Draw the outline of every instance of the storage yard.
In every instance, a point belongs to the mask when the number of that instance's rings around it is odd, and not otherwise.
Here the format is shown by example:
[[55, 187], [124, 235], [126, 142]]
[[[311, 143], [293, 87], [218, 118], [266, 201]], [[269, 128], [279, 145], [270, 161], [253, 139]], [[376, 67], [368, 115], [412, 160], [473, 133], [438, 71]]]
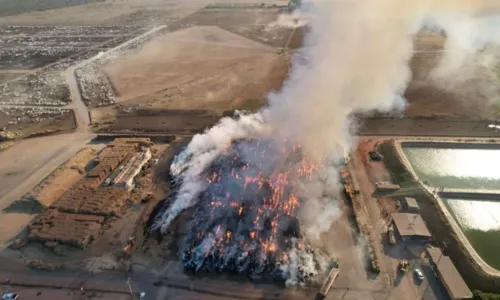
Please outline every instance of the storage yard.
[[150, 149], [146, 148], [151, 143], [149, 139], [116, 139], [103, 149], [94, 161], [96, 166], [77, 182], [57, 200], [49, 206], [47, 210], [30, 225], [28, 237], [29, 241], [40, 242], [49, 247], [55, 247], [58, 243], [83, 248], [98, 238], [101, 233], [101, 227], [112, 217], [120, 216], [123, 209], [130, 205], [131, 197], [129, 193], [134, 187], [134, 180], [151, 157]]

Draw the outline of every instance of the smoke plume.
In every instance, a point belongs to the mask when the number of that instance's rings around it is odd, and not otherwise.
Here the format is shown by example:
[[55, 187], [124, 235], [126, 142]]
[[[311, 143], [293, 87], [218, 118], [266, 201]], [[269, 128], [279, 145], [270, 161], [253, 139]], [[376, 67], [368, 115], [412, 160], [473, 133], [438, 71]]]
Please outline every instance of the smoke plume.
[[[448, 37], [444, 58], [433, 74], [441, 77], [455, 67], [454, 63], [463, 57], [464, 45], [468, 45], [467, 53], [474, 53], [492, 39], [482, 32], [477, 32], [476, 19], [500, 8], [496, 1], [436, 0], [402, 1], [398, 0], [303, 0], [303, 9], [307, 11], [307, 33], [302, 47], [293, 57], [290, 76], [280, 91], [269, 94], [267, 107], [256, 114], [222, 119], [218, 125], [202, 134], [196, 135], [187, 147], [175, 160], [170, 169], [180, 186], [174, 202], [158, 218], [155, 226], [163, 230], [167, 229], [173, 219], [184, 209], [199, 204], [192, 231], [190, 244], [186, 246], [187, 261], [198, 269], [208, 265], [226, 266], [230, 260], [232, 265], [238, 264], [249, 256], [248, 250], [241, 253], [235, 240], [226, 241], [230, 248], [221, 248], [220, 244], [228, 234], [213, 218], [214, 210], [202, 209], [211, 205], [207, 192], [221, 203], [230, 202], [218, 205], [233, 210], [224, 212], [226, 223], [234, 222], [241, 237], [237, 241], [245, 241], [253, 225], [241, 229], [247, 217], [237, 217], [238, 208], [245, 207], [240, 200], [249, 196], [242, 189], [234, 191], [235, 184], [230, 181], [233, 194], [226, 196], [218, 194], [221, 190], [214, 191], [209, 178], [213, 168], [217, 168], [217, 178], [233, 173], [243, 174], [239, 161], [253, 152], [246, 149], [230, 149], [239, 153], [233, 159], [239, 163], [233, 166], [226, 159], [222, 165], [218, 157], [224, 156], [231, 141], [252, 138], [274, 140], [277, 146], [269, 149], [279, 149], [287, 141], [296, 141], [306, 155], [321, 165], [313, 181], [304, 182], [292, 193], [302, 201], [296, 215], [301, 226], [301, 232], [306, 240], [318, 239], [320, 234], [328, 229], [340, 213], [335, 199], [339, 186], [337, 178], [338, 160], [354, 143], [355, 114], [377, 111], [402, 111], [406, 104], [403, 95], [412, 75], [407, 63], [412, 56], [414, 36], [422, 26], [431, 24], [445, 30]], [[305, 273], [316, 274], [323, 264], [314, 261], [314, 257], [304, 252], [292, 241], [288, 241], [287, 247], [283, 248], [287, 258], [280, 261], [280, 268], [293, 284], [303, 275], [306, 264], [316, 271]], [[285, 168], [296, 170], [296, 164], [273, 163], [253, 157], [252, 168], [265, 168], [271, 166], [280, 172]], [[255, 266], [268, 266], [267, 254], [251, 262]], [[266, 183], [276, 178], [276, 172], [264, 171]], [[280, 155], [284, 162], [292, 153], [288, 146]], [[480, 43], [464, 43], [479, 36], [483, 37]], [[287, 22], [280, 18], [277, 22], [293, 27]], [[195, 230], [201, 230], [202, 240], [195, 234]], [[229, 186], [223, 186], [221, 191], [226, 191]], [[268, 155], [277, 157], [277, 151]], [[462, 41], [464, 31], [468, 33]], [[263, 209], [270, 208], [263, 203]], [[261, 233], [269, 237], [269, 232]], [[229, 215], [232, 221], [226, 221]], [[223, 185], [224, 181], [216, 181]]]

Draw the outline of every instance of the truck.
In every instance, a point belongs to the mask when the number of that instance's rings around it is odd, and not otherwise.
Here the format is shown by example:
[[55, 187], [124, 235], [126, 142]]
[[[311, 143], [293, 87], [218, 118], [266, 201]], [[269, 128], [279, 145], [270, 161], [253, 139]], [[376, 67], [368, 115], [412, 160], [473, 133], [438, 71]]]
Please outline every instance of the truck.
[[389, 239], [389, 243], [392, 245], [396, 244], [396, 242], [394, 230], [393, 226], [390, 226], [387, 231], [388, 237]]
[[329, 274], [323, 283], [320, 289], [318, 294], [323, 298], [327, 295], [331, 288], [339, 273], [339, 267], [338, 262], [335, 262], [335, 263], [331, 270]]
[[369, 154], [371, 160], [374, 161], [383, 161], [384, 158], [383, 155], [376, 151], [370, 151]]

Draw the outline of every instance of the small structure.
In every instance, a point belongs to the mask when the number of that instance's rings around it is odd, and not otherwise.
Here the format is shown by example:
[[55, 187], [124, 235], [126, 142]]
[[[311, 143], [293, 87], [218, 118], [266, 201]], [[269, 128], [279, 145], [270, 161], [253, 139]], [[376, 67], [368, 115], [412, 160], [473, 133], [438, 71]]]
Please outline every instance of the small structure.
[[439, 278], [446, 290], [449, 295], [450, 299], [454, 300], [459, 299], [472, 299], [473, 295], [458, 271], [451, 260], [448, 256], [444, 256], [442, 252], [439, 248], [428, 248], [427, 252], [430, 258], [430, 262], [432, 263], [435, 268]]
[[377, 192], [392, 192], [396, 191], [400, 189], [400, 186], [396, 184], [393, 184], [389, 182], [377, 182], [376, 184], [376, 188]]
[[397, 230], [403, 241], [414, 240], [428, 241], [432, 237], [425, 223], [422, 218], [420, 214], [402, 213], [393, 213], [392, 216], [394, 224]]
[[150, 151], [147, 147], [143, 152], [139, 152], [134, 155], [115, 178], [113, 179], [112, 183], [114, 183], [116, 187], [122, 188], [129, 191], [135, 187], [134, 181], [135, 177], [140, 173], [143, 166], [149, 161], [152, 155]]
[[417, 213], [419, 210], [419, 206], [415, 198], [406, 197], [404, 198], [405, 202], [405, 207], [408, 212], [410, 212]]

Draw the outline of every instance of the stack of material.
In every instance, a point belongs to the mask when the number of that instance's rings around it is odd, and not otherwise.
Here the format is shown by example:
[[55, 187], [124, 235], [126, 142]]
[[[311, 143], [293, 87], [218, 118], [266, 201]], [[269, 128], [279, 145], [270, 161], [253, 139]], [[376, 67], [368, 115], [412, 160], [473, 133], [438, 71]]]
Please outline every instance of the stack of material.
[[88, 245], [97, 235], [98, 235], [105, 217], [100, 216], [96, 216], [75, 214], [71, 214], [60, 212], [54, 209], [49, 209], [42, 216], [29, 226], [30, 231], [29, 236], [30, 240], [44, 243], [47, 242], [57, 242], [82, 248]]
[[136, 138], [134, 139], [116, 139], [103, 150], [95, 161], [97, 165], [83, 178], [76, 183], [43, 213], [40, 217], [29, 226], [29, 240], [41, 242], [56, 242], [83, 248], [98, 236], [103, 222], [110, 216], [118, 215], [128, 199], [128, 190], [115, 187], [102, 187], [101, 185], [105, 180], [111, 180], [120, 174], [120, 180], [129, 184], [151, 156], [149, 149], [140, 151], [142, 145], [151, 145], [151, 138]]
[[88, 186], [82, 183], [78, 182], [60, 198], [56, 202], [51, 205], [51, 208], [55, 208], [60, 211], [65, 212], [69, 212], [76, 213], [84, 202], [91, 197], [94, 190], [94, 188]]
[[105, 156], [99, 158], [99, 162], [97, 166], [90, 171], [86, 177], [97, 178], [102, 181], [106, 177], [123, 161], [129, 159], [132, 155], [132, 151], [121, 151], [110, 155]]
[[116, 138], [109, 144], [107, 145], [110, 147], [123, 146], [132, 144], [136, 144], [136, 146], [149, 146], [153, 143], [151, 139], [152, 138], [143, 138], [138, 137], [134, 138]]
[[90, 198], [85, 201], [79, 209], [78, 212], [81, 213], [97, 215], [105, 216], [116, 215], [124, 205], [128, 197], [128, 192], [122, 189], [112, 188], [100, 188], [95, 191]]
[[354, 215], [357, 227], [360, 232], [361, 236], [365, 238], [367, 242], [367, 249], [370, 265], [372, 271], [378, 274], [381, 270], [378, 255], [375, 249], [375, 240], [373, 237], [373, 231], [367, 220], [366, 216], [363, 209], [362, 200], [359, 193], [359, 185], [351, 175], [347, 169], [343, 169], [341, 172], [342, 181], [344, 185], [344, 192], [351, 204], [353, 208]]

